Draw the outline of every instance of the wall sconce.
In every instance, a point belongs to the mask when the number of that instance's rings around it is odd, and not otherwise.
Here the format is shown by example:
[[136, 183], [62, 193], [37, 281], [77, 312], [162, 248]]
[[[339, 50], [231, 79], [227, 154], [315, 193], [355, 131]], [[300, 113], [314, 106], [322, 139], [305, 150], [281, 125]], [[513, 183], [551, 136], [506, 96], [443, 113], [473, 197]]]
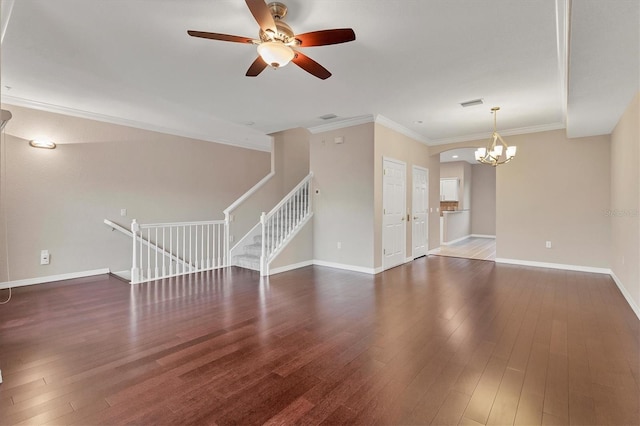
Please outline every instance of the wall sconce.
[[29, 145], [32, 147], [37, 148], [50, 149], [54, 149], [56, 148], [56, 144], [52, 141], [47, 139], [37, 139], [29, 141]]

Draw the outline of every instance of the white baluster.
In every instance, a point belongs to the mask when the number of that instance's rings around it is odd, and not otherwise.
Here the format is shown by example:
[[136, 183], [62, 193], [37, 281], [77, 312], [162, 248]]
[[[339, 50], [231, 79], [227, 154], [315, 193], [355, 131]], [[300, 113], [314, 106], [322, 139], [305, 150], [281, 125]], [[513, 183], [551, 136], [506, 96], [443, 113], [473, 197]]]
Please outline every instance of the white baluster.
[[[163, 251], [162, 261], [162, 277], [166, 276], [166, 255]], [[164, 252], [165, 250], [166, 244], [165, 239], [165, 235], [166, 227], [162, 227], [162, 248]]]
[[218, 230], [218, 234], [216, 238], [216, 243], [218, 246], [218, 262], [217, 266], [219, 267], [223, 266], [223, 262], [225, 261], [225, 256], [229, 255], [228, 254], [227, 250], [229, 249], [224, 246], [224, 244], [225, 240], [223, 239], [224, 235], [223, 236], [222, 231], [219, 227]]
[[158, 247], [158, 227], [155, 227], [155, 238], [154, 242], [155, 248], [155, 262], [154, 266], [155, 278], [157, 279], [159, 275], [159, 271], [158, 252], [159, 252]]
[[131, 229], [133, 240], [132, 260], [131, 277], [131, 283], [138, 283], [140, 280], [140, 271], [138, 263], [137, 249], [136, 245], [139, 228], [137, 221], [134, 218], [131, 225]]
[[218, 266], [219, 260], [220, 259], [216, 259], [216, 253], [217, 251], [219, 257], [220, 255], [220, 250], [215, 250], [219, 248], [218, 247], [216, 236], [216, 230], [214, 226], [213, 231], [213, 242], [212, 246], [213, 250], [213, 256], [211, 256], [211, 263], [212, 261], [214, 267]]
[[150, 238], [151, 229], [147, 227], [147, 279], [151, 279], [152, 275], [151, 274], [151, 255], [150, 257], [151, 249], [151, 236]]
[[170, 239], [169, 250], [169, 275], [173, 275], [173, 267], [172, 269], [173, 261], [172, 256], [171, 256], [174, 251], [173, 250], [173, 244], [172, 246], [173, 240], [173, 235], [172, 228], [170, 225], [169, 230], [169, 241]]
[[201, 225], [201, 244], [200, 263], [200, 268], [202, 269], [206, 269], [206, 265], [204, 259], [205, 246], [204, 231], [204, 225]]
[[191, 226], [194, 228], [195, 240], [194, 246], [195, 250], [195, 264], [194, 262], [195, 267], [195, 271], [197, 271], [199, 270], [199, 266], [198, 257], [199, 259], [198, 252], [198, 234], [197, 225], [193, 225], [195, 226]]
[[182, 230], [183, 234], [182, 241], [183, 239], [183, 244], [182, 263], [182, 274], [184, 274], [187, 272], [186, 267], [187, 266], [186, 261], [186, 228], [183, 224]]
[[260, 220], [261, 224], [262, 239], [261, 245], [262, 245], [261, 249], [260, 268], [261, 274], [262, 276], [265, 272], [266, 263], [265, 265], [266, 259], [266, 254], [267, 246], [266, 237], [267, 239], [266, 231], [267, 229], [266, 216], [265, 212], [262, 212]]
[[[209, 269], [213, 266], [211, 265], [210, 250], [211, 246], [210, 245], [210, 241], [211, 231], [209, 223], [207, 226], [207, 268]], [[215, 224], [214, 226], [214, 231], [215, 229]]]

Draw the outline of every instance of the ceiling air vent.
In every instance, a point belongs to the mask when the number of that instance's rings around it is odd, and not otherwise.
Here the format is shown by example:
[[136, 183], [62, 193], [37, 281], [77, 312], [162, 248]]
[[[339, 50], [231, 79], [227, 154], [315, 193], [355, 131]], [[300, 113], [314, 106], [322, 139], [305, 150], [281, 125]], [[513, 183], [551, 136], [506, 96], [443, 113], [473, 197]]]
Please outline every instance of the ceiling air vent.
[[336, 114], [326, 114], [324, 115], [319, 117], [320, 119], [325, 120], [330, 120], [338, 117], [337, 116]]
[[474, 99], [476, 100], [472, 100], [460, 103], [461, 106], [464, 107], [469, 107], [483, 104], [483, 100], [481, 99]]

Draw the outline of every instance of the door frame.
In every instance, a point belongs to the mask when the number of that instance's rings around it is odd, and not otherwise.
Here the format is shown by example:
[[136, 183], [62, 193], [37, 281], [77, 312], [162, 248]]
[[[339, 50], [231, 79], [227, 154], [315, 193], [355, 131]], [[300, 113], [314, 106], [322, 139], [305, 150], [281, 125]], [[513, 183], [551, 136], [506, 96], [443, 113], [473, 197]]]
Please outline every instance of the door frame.
[[[382, 211], [381, 230], [382, 233], [381, 238], [381, 263], [383, 271], [403, 264], [407, 261], [406, 258], [407, 251], [406, 246], [407, 221], [405, 220], [407, 212], [407, 163], [403, 161], [390, 157], [382, 156], [382, 205], [383, 213]], [[385, 265], [385, 227], [384, 216], [385, 194], [384, 184], [385, 174], [385, 162], [388, 161], [404, 167], [404, 182], [403, 205], [404, 214], [403, 218], [402, 255], [402, 260], [400, 263], [390, 266]]]
[[[414, 225], [413, 214], [415, 213], [414, 204], [414, 171], [417, 170], [424, 171], [426, 175], [426, 224], [425, 228], [426, 232], [425, 251], [424, 256], [428, 255], [429, 249], [429, 224], [430, 216], [429, 187], [430, 183], [429, 174], [429, 169], [421, 166], [416, 165], [412, 165], [412, 184], [411, 195], [412, 209], [411, 214], [412, 218], [411, 223], [412, 249], [412, 260], [416, 259], [415, 250], [415, 245], [413, 240], [414, 236]], [[420, 257], [424, 255], [421, 254]]]

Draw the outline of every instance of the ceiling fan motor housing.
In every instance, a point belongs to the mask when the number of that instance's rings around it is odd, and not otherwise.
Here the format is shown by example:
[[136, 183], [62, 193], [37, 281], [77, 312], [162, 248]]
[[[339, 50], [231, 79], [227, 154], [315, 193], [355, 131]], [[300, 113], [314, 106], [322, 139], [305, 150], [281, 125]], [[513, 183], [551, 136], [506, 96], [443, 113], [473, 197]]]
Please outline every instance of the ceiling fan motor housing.
[[260, 29], [259, 33], [259, 37], [262, 42], [277, 41], [287, 44], [295, 42], [295, 34], [288, 24], [286, 24], [282, 19], [287, 15], [287, 7], [282, 3], [276, 2], [268, 3], [268, 7], [274, 19], [277, 31], [276, 35], [270, 32], [266, 32]]

